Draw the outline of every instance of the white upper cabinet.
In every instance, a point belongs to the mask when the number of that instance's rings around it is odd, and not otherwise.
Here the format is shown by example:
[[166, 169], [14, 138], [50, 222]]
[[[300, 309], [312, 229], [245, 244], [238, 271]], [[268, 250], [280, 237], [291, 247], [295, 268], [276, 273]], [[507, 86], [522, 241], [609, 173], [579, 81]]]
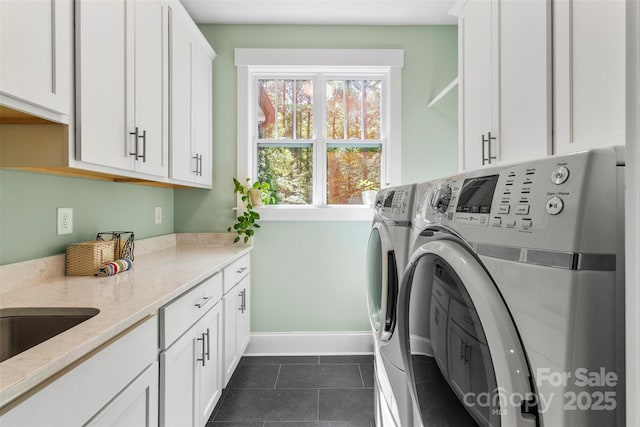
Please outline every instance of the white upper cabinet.
[[0, 5], [0, 103], [20, 111], [61, 123], [68, 123], [71, 111], [72, 87], [73, 7], [71, 0], [39, 0], [35, 1], [13, 0], [1, 0]]
[[551, 151], [551, 6], [548, 0], [517, 1], [513, 0], [466, 0], [460, 9], [459, 22], [460, 140], [460, 170], [469, 170], [498, 163], [510, 162], [549, 155]]
[[170, 79], [170, 114], [171, 122], [170, 145], [171, 160], [170, 167], [170, 178], [195, 184], [210, 189], [212, 182], [211, 159], [212, 145], [212, 62], [216, 55], [180, 3], [172, 3], [169, 7]]
[[499, 125], [497, 138], [500, 138], [498, 155], [501, 162], [516, 162], [548, 156], [552, 153], [552, 109], [551, 4], [550, 0], [501, 0], [499, 4], [499, 34]]
[[77, 125], [76, 158], [84, 162], [162, 177], [166, 177], [168, 165], [167, 140], [168, 127], [167, 106], [168, 100], [167, 65], [167, 27], [164, 1], [158, 0], [101, 0], [89, 2], [76, 1], [76, 15]]
[[560, 154], [592, 148], [625, 144], [625, 2], [612, 0], [554, 0], [554, 153]]
[[460, 155], [461, 169], [476, 169], [484, 163], [487, 164], [488, 148], [483, 140], [489, 137], [489, 133], [496, 134], [497, 123], [494, 123], [492, 108], [497, 99], [493, 99], [492, 80], [494, 68], [493, 59], [494, 50], [492, 44], [492, 3], [488, 1], [474, 1], [466, 3], [459, 20], [459, 77], [460, 117]]
[[459, 52], [460, 112], [459, 165], [461, 170], [475, 169], [490, 164], [521, 161], [593, 148], [625, 144], [625, 2], [615, 0], [462, 0], [458, 2], [459, 18]]

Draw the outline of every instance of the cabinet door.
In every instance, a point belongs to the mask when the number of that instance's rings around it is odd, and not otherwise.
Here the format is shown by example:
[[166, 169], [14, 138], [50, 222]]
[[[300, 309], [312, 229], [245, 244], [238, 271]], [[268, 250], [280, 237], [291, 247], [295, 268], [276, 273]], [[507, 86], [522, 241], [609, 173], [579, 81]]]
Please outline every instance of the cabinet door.
[[465, 332], [454, 322], [449, 322], [448, 337], [449, 346], [448, 351], [448, 377], [450, 385], [459, 396], [463, 396], [469, 390], [465, 357], [469, 357], [466, 354]]
[[135, 92], [132, 99], [135, 110], [134, 126], [138, 128], [140, 133], [137, 143], [136, 151], [144, 156], [136, 162], [136, 170], [145, 173], [161, 176], [167, 176], [168, 164], [166, 148], [166, 122], [164, 109], [167, 101], [165, 54], [166, 25], [163, 4], [158, 0], [139, 0], [134, 2], [135, 10], [135, 49], [133, 53], [135, 68]]
[[446, 378], [448, 374], [447, 359], [447, 322], [448, 320], [447, 313], [436, 300], [437, 299], [432, 297], [430, 311], [430, 331], [435, 360]]
[[492, 130], [492, 2], [481, 0], [471, 0], [466, 3], [459, 20], [459, 65], [461, 96], [460, 118], [462, 123], [460, 127], [460, 170], [466, 170], [476, 169], [482, 166], [483, 152], [482, 137]]
[[224, 385], [226, 386], [233, 373], [238, 362], [238, 357], [237, 350], [238, 346], [237, 327], [238, 317], [237, 313], [240, 307], [241, 298], [239, 286], [234, 286], [224, 297]]
[[151, 365], [130, 384], [94, 417], [89, 421], [84, 426], [143, 426], [150, 427], [158, 425], [158, 364], [156, 362]]
[[192, 156], [198, 157], [196, 182], [210, 186], [212, 183], [212, 159], [211, 155], [212, 151], [212, 58], [210, 54], [210, 49], [206, 50], [196, 43], [192, 52], [192, 146], [193, 144]]
[[554, 92], [554, 154], [561, 154], [593, 148], [625, 144], [625, 45], [625, 2], [601, 0], [554, 0], [554, 50]]
[[194, 325], [168, 349], [160, 353], [161, 374], [160, 413], [160, 426], [180, 426], [195, 425], [194, 412], [194, 404], [196, 397], [196, 360], [201, 348], [201, 343], [196, 340], [198, 333]]
[[238, 358], [242, 357], [249, 343], [250, 337], [250, 276], [248, 275], [243, 278], [238, 285], [240, 289], [238, 294], [239, 300], [239, 308], [237, 312], [237, 354]]
[[[0, 4], [0, 92], [18, 99], [29, 104], [34, 104], [65, 116], [71, 113], [71, 91], [72, 77], [71, 68], [73, 27], [72, 22], [72, 0], [33, 1], [15, 0], [2, 0]], [[37, 110], [29, 112], [39, 115]], [[63, 121], [68, 122], [68, 117]]]
[[196, 419], [199, 421], [198, 425], [203, 426], [206, 424], [222, 394], [222, 352], [222, 308], [221, 304], [217, 304], [205, 315], [199, 323], [201, 335], [204, 339], [205, 352], [204, 353], [203, 362], [198, 364], [199, 397], [197, 401]]
[[[489, 388], [485, 366], [484, 354], [489, 352], [487, 347], [471, 337], [467, 336], [468, 337], [465, 341], [466, 346], [467, 366], [469, 391], [474, 396], [480, 396], [482, 393], [493, 392], [495, 387]], [[491, 406], [485, 405], [474, 405], [471, 409], [489, 425]]]
[[127, 120], [127, 91], [133, 92], [133, 81], [128, 80], [127, 71], [127, 51], [133, 51], [133, 47], [129, 48], [133, 35], [128, 29], [128, 3], [123, 0], [103, 0], [87, 2], [77, 1], [75, 5], [76, 11], [76, 67], [77, 71], [76, 92], [77, 101], [76, 110], [76, 159], [95, 164], [129, 170], [133, 169], [133, 158], [130, 154], [134, 146], [134, 137], [130, 135]]
[[551, 90], [551, 0], [510, 1], [494, 1], [494, 7], [499, 6], [499, 72], [499, 110], [498, 155], [500, 162], [512, 162], [530, 160], [551, 155], [551, 119], [552, 109]]
[[171, 120], [170, 149], [171, 154], [170, 165], [170, 176], [174, 179], [186, 181], [193, 181], [196, 163], [193, 157], [191, 148], [192, 130], [191, 116], [192, 100], [192, 83], [191, 79], [192, 59], [192, 49], [191, 28], [188, 16], [181, 6], [172, 3], [169, 8], [170, 44], [170, 69], [171, 95], [170, 116]]

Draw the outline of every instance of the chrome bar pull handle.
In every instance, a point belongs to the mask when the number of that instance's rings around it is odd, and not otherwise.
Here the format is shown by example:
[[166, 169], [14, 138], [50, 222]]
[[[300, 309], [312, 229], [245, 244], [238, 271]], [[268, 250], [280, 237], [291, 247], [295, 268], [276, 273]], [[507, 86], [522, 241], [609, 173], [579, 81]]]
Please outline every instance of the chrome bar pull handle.
[[202, 300], [194, 304], [198, 309], [202, 308], [207, 302], [213, 298], [209, 296], [205, 296], [201, 298], [203, 299]]
[[197, 358], [196, 361], [198, 362], [202, 362], [202, 366], [205, 366], [205, 334], [203, 333], [201, 338], [199, 337], [195, 340], [203, 342], [202, 343], [202, 349], [201, 347], [202, 353], [202, 358]]
[[[496, 156], [492, 156], [492, 141], [496, 141], [496, 137], [491, 135], [491, 131], [488, 131], [486, 139], [484, 133], [482, 136], [482, 165], [488, 164], [492, 164], [492, 160], [496, 160]], [[487, 156], [485, 158], [485, 143], [486, 147]]]
[[244, 290], [238, 294], [239, 299], [240, 299], [239, 303], [239, 307], [238, 310], [242, 313], [244, 313], [244, 305], [243, 307], [244, 301]]
[[196, 155], [191, 158], [195, 160], [195, 170], [191, 171], [196, 175], [200, 174], [199, 173], [199, 163], [198, 158], [199, 160], [199, 156], [196, 152]]
[[[143, 159], [143, 162], [146, 162], [146, 130], [143, 130], [142, 136], [141, 136], [143, 143], [143, 154], [138, 156], [138, 157]], [[136, 150], [137, 152], [137, 149]]]
[[206, 359], [209, 360], [210, 360], [210, 329], [208, 328], [207, 327], [206, 334], [203, 334], [203, 336], [206, 335]]
[[136, 125], [134, 132], [130, 132], [129, 134], [133, 136], [134, 136], [134, 148], [135, 148], [134, 152], [129, 153], [129, 155], [134, 156], [135, 156], [135, 160], [139, 160], [138, 147], [139, 129]]
[[201, 154], [199, 155], [198, 164], [198, 171], [199, 169], [198, 175], [201, 176], [202, 176], [202, 165], [203, 155]]

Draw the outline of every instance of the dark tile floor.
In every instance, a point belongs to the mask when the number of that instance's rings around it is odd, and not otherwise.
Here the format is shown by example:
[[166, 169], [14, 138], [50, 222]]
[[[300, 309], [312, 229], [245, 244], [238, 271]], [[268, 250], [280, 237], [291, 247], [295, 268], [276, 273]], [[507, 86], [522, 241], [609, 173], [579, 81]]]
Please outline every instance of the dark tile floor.
[[373, 427], [374, 405], [373, 378], [373, 356], [293, 356], [243, 357], [206, 427]]

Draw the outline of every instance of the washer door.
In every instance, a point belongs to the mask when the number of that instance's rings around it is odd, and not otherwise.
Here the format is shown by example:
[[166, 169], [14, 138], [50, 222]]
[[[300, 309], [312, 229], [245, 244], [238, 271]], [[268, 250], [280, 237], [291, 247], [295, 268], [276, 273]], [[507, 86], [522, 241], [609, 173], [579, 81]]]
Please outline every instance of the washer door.
[[[408, 373], [412, 397], [425, 425], [433, 421], [434, 397], [420, 368], [419, 359], [425, 359], [425, 354], [411, 348], [411, 338], [415, 338], [417, 326], [415, 311], [421, 309], [423, 318], [428, 322], [434, 357], [427, 359], [435, 369], [439, 369], [451, 388], [478, 425], [486, 426], [535, 426], [537, 422], [536, 396], [532, 388], [531, 375], [516, 327], [502, 298], [489, 274], [465, 243], [454, 238], [445, 237], [425, 243], [412, 253], [400, 290], [398, 313], [398, 330], [403, 361]], [[419, 302], [411, 299], [413, 295], [421, 295]]]
[[367, 272], [367, 297], [370, 321], [373, 332], [384, 342], [390, 338], [396, 322], [396, 303], [398, 288], [398, 273], [395, 252], [392, 247], [389, 233], [383, 222], [375, 222], [373, 226], [369, 237], [366, 268]]

